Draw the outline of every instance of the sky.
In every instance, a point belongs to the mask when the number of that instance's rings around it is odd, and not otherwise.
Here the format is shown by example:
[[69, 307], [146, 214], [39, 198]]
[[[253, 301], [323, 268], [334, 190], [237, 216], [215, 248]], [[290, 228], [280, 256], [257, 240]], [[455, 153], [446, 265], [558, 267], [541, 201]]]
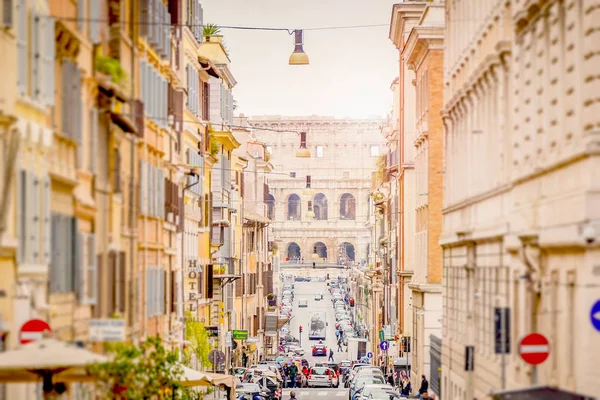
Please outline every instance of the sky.
[[236, 113], [243, 113], [247, 116], [262, 115], [305, 116], [314, 115], [349, 118], [385, 117], [392, 107], [392, 94], [390, 86], [398, 71], [398, 52], [388, 37], [392, 6], [397, 1], [389, 0], [203, 0], [204, 22], [225, 26], [245, 26], [299, 29], [318, 27], [382, 24], [386, 26], [354, 29], [304, 31], [304, 49], [310, 60], [310, 66], [289, 66], [288, 61], [294, 47], [294, 37], [283, 31], [256, 31], [223, 29], [222, 34], [231, 58], [231, 70], [238, 83], [234, 89], [234, 97], [239, 105]]

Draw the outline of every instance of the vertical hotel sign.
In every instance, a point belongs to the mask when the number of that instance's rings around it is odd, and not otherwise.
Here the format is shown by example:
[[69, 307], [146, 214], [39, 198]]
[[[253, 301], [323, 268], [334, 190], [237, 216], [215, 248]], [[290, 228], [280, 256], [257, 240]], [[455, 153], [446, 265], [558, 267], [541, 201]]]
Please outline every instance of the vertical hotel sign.
[[201, 293], [201, 288], [198, 286], [201, 281], [200, 277], [203, 272], [203, 269], [198, 259], [190, 259], [184, 274], [184, 291], [185, 313], [189, 312], [195, 314], [197, 311], [198, 303]]

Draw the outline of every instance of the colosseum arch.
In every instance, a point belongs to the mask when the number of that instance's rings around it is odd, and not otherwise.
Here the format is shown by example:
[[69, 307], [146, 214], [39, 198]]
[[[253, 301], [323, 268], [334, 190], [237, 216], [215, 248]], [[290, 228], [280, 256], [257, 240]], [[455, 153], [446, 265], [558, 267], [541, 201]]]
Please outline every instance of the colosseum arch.
[[317, 241], [312, 247], [312, 254], [317, 254], [319, 259], [327, 259], [328, 257], [328, 249], [326, 244], [320, 241]]
[[338, 246], [339, 248], [338, 255], [341, 260], [341, 261], [345, 262], [346, 261], [355, 261], [356, 255], [355, 246], [351, 243], [347, 242], [343, 242]]
[[313, 199], [313, 210], [315, 214], [315, 220], [328, 220], [328, 204], [327, 197], [322, 193], [317, 193]]
[[289, 242], [287, 246], [286, 257], [290, 260], [295, 259], [299, 259], [301, 256], [301, 249], [299, 245], [295, 242]]
[[287, 203], [286, 212], [286, 220], [301, 220], [301, 199], [299, 195], [293, 193], [288, 196], [286, 203]]
[[267, 216], [270, 220], [274, 220], [275, 218], [275, 200], [274, 196], [270, 193], [268, 194], [267, 205]]
[[348, 193], [344, 193], [340, 198], [340, 219], [349, 220], [356, 220], [356, 202], [355, 198], [352, 194]]

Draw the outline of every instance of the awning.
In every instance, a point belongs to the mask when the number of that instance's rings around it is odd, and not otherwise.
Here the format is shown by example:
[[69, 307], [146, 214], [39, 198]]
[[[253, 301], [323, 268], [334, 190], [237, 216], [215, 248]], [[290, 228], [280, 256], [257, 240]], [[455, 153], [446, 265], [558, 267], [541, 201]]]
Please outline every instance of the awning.
[[271, 221], [267, 218], [258, 214], [258, 213], [253, 212], [246, 209], [244, 209], [244, 219], [248, 221], [256, 221], [265, 224], [269, 224]]
[[209, 68], [206, 72], [211, 76], [215, 77], [216, 78], [221, 78], [217, 68], [214, 63], [210, 60], [206, 58], [199, 56], [198, 61], [204, 69]]
[[547, 386], [533, 386], [524, 388], [508, 390], [492, 394], [494, 400], [571, 400], [594, 400], [595, 397], [565, 391], [558, 388]]
[[279, 318], [278, 321], [277, 326], [277, 330], [281, 329], [283, 326], [289, 322], [291, 318], [285, 318], [283, 319]]

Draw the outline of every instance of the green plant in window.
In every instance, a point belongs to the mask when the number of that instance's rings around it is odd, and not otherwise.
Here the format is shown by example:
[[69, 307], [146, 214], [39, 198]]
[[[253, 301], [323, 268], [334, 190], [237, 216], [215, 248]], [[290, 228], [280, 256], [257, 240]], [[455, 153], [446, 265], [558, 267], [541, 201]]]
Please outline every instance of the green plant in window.
[[107, 56], [100, 55], [96, 57], [95, 64], [95, 69], [99, 72], [110, 76], [113, 83], [120, 85], [126, 83], [128, 76], [118, 60], [114, 58]]
[[215, 139], [211, 134], [209, 144], [210, 142], [210, 152], [211, 156], [215, 157], [218, 155], [219, 151], [219, 144], [216, 139]]

